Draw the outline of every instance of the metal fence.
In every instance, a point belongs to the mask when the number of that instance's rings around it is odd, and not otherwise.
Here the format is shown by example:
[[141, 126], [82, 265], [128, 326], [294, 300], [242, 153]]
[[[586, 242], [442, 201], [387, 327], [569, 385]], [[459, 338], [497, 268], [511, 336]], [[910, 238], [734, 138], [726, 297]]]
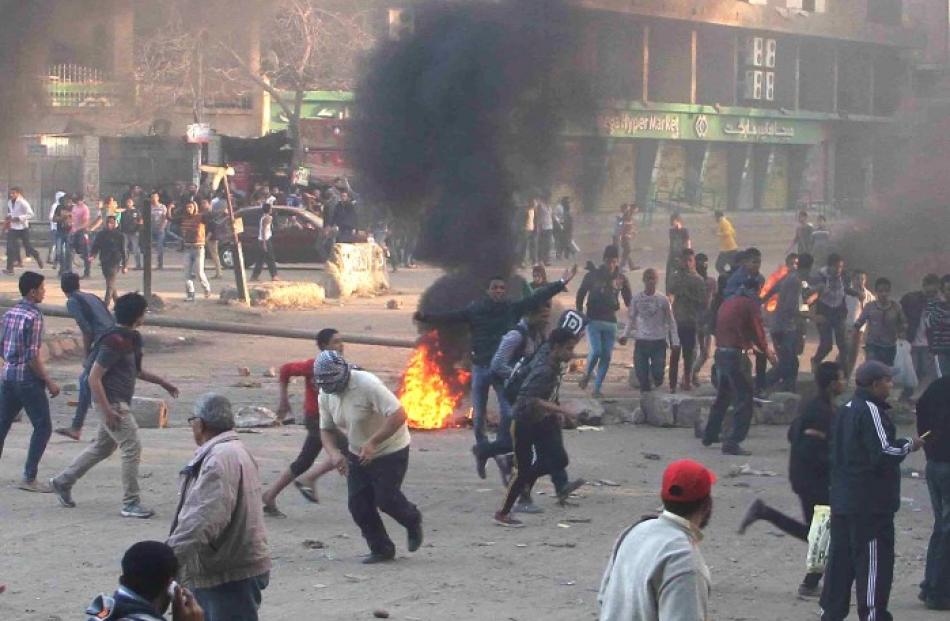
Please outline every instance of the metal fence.
[[47, 78], [47, 89], [51, 107], [111, 107], [115, 105], [117, 94], [117, 86], [104, 71], [98, 68], [75, 64], [57, 64], [49, 67]]

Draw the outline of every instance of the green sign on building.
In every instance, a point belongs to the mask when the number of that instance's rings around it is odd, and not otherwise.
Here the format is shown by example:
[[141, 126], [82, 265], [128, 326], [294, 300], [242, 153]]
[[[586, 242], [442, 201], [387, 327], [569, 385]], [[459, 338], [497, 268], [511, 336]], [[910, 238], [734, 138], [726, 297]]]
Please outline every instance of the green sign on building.
[[739, 142], [781, 144], [817, 144], [825, 139], [826, 123], [819, 120], [754, 116], [700, 112], [633, 110], [610, 109], [601, 111], [597, 118], [597, 125], [600, 135], [613, 138], [642, 138], [676, 140], [692, 140], [722, 142]]

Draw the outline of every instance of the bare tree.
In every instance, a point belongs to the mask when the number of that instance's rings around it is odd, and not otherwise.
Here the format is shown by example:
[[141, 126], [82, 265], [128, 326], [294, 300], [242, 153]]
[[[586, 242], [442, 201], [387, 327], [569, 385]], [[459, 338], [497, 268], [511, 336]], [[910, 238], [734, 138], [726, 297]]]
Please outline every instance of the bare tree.
[[235, 84], [250, 83], [266, 91], [288, 120], [289, 137], [294, 151], [292, 168], [302, 160], [301, 129], [301, 110], [306, 91], [319, 89], [336, 90], [349, 90], [353, 88], [363, 54], [375, 44], [375, 38], [367, 25], [372, 14], [368, 11], [337, 11], [325, 8], [329, 3], [316, 0], [278, 0], [262, 33], [275, 33], [275, 36], [261, 36], [261, 62], [255, 67], [241, 51], [240, 47], [222, 39], [220, 45], [229, 53], [232, 66], [216, 67], [219, 73]]

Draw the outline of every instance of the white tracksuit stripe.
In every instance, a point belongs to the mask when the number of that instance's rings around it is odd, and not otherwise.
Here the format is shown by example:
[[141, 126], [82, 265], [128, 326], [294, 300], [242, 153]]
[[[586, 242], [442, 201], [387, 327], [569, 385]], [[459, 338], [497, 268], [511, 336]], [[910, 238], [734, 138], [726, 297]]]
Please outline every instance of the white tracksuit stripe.
[[881, 443], [883, 452], [892, 455], [905, 455], [909, 453], [909, 444], [902, 447], [897, 447], [890, 444], [887, 437], [881, 421], [879, 409], [874, 403], [867, 401], [866, 403], [868, 407], [878, 436]]
[[877, 569], [877, 540], [873, 539], [868, 543], [869, 549], [869, 568], [867, 590], [866, 602], [869, 612], [868, 617], [868, 621], [876, 621], [877, 618], [875, 604]]

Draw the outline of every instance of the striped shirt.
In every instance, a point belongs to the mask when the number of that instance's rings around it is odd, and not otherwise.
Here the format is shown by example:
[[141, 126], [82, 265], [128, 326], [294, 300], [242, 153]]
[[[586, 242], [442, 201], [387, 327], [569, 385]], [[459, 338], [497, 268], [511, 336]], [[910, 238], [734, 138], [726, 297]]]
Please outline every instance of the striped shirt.
[[4, 360], [2, 380], [20, 382], [38, 379], [29, 366], [30, 362], [39, 357], [43, 328], [43, 316], [37, 306], [23, 298], [19, 303], [4, 314], [0, 331], [0, 346]]

